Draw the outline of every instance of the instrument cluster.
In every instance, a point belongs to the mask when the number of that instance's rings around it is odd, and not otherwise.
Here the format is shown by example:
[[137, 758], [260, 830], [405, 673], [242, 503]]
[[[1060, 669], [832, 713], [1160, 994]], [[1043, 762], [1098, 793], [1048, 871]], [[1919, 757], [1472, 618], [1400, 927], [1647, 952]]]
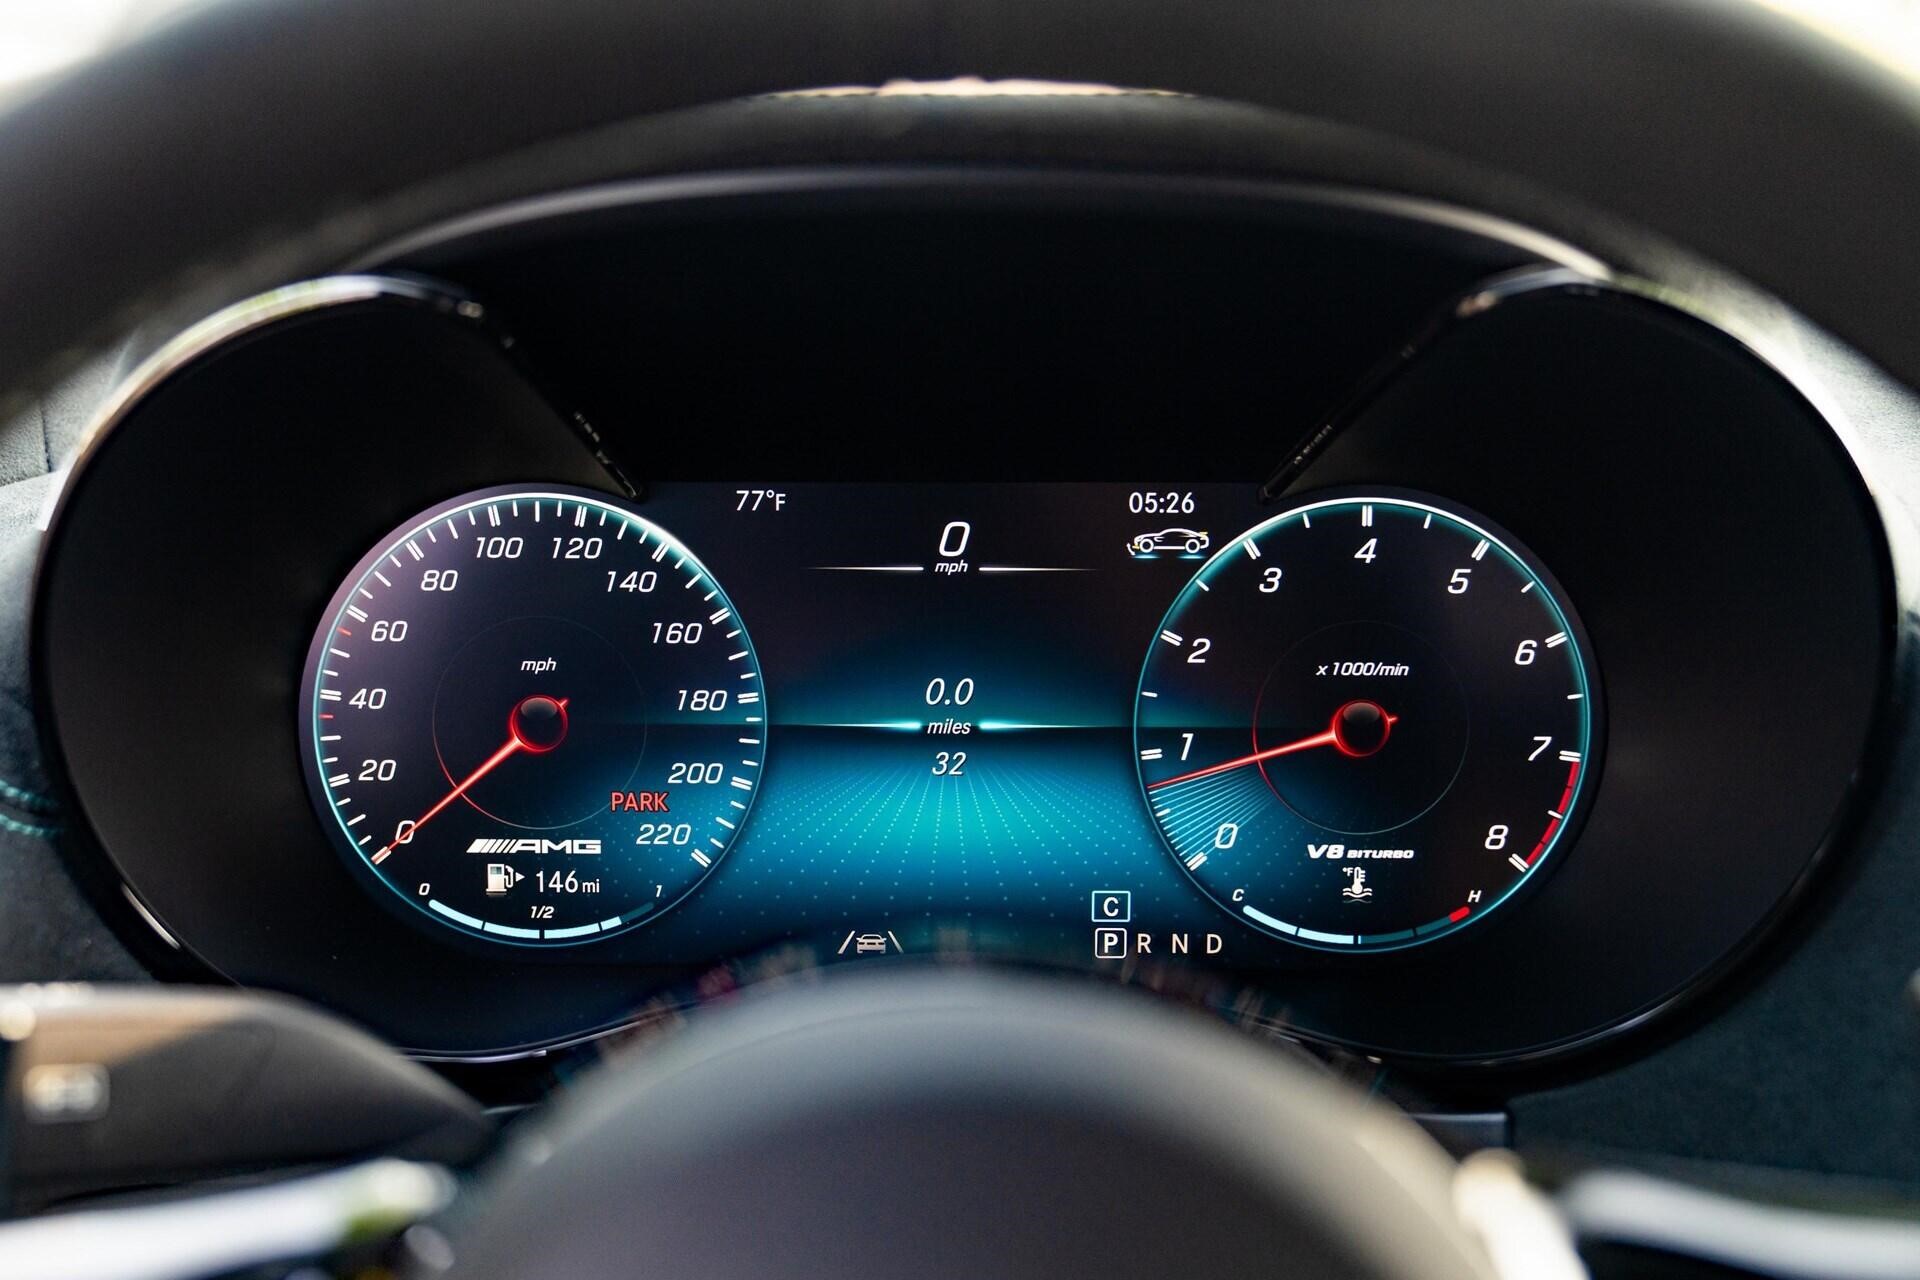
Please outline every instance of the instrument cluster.
[[[758, 213], [751, 235], [707, 206], [637, 201], [626, 218], [544, 211], [397, 249], [374, 270], [294, 287], [213, 320], [157, 355], [107, 416], [62, 493], [38, 587], [35, 641], [51, 739], [85, 821], [69, 857], [162, 968], [282, 988], [324, 1000], [427, 1056], [510, 1056], [619, 1027], [647, 1002], [750, 965], [1003, 961], [1178, 985], [1226, 1005], [1256, 992], [1263, 1016], [1302, 1038], [1427, 1065], [1524, 1062], [1575, 1052], [1678, 1004], [1780, 922], [1845, 830], [1894, 640], [1890, 557], [1871, 497], [1840, 437], [1793, 383], [1740, 342], [1663, 300], [1421, 212], [1275, 192], [1260, 207], [1282, 258], [1390, 245], [1407, 258], [1345, 303], [1390, 340], [1310, 373], [1340, 392], [1316, 405], [1265, 398], [1259, 370], [1347, 340], [1311, 331], [1330, 293], [1271, 301], [1260, 283], [1178, 273], [1253, 212], [1109, 188], [1092, 240], [1136, 266], [1069, 364], [1029, 359], [1018, 318], [996, 334], [922, 277], [849, 268], [849, 290], [917, 300], [913, 332], [850, 336], [841, 306], [769, 267], [788, 235], [821, 251], [819, 191], [732, 192]], [[1207, 292], [1261, 341], [1164, 357], [1164, 332], [1134, 333], [1126, 307]], [[833, 210], [877, 260], [952, 211], [894, 185]], [[784, 330], [777, 360], [735, 306], [729, 338], [710, 326], [737, 273], [757, 270], [770, 314], [783, 290], [838, 323]], [[958, 256], [1059, 234], [1079, 216], [1059, 194], [984, 208]], [[705, 278], [681, 266], [720, 226], [756, 246]], [[1142, 344], [1144, 424], [1123, 416], [1131, 342]], [[992, 410], [918, 412], [944, 386], [962, 403], [993, 383]], [[711, 344], [704, 365], [662, 348], [692, 332]], [[767, 415], [768, 381], [792, 388], [784, 417]], [[1060, 289], [1098, 266], [1057, 262]], [[1097, 412], [1058, 408], [1082, 384]], [[892, 393], [911, 360], [927, 385]], [[652, 282], [643, 305], [613, 278]]]

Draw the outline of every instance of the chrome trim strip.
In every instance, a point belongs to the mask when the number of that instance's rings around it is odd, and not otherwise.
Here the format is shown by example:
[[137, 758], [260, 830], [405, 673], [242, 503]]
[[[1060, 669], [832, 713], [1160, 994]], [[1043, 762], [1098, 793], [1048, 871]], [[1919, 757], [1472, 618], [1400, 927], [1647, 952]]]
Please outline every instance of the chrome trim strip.
[[58, 468], [36, 523], [43, 535], [53, 529], [75, 474], [85, 466], [94, 449], [140, 401], [175, 374], [234, 339], [287, 319], [339, 306], [385, 299], [436, 307], [476, 321], [484, 317], [484, 310], [477, 302], [434, 289], [422, 283], [379, 274], [356, 274], [326, 277], [287, 285], [237, 302], [196, 323], [165, 343], [116, 386], [86, 427], [72, 456]]

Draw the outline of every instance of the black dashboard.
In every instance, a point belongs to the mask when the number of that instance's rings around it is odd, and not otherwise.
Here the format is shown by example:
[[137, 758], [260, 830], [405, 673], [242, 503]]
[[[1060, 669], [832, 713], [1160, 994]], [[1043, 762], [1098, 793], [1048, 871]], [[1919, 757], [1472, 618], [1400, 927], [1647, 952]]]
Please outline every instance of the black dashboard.
[[1539, 236], [1447, 207], [1334, 189], [1088, 174], [884, 168], [640, 183], [518, 205], [410, 238], [330, 276], [237, 305], [155, 353], [94, 429], [54, 508], [36, 588], [35, 655], [50, 744], [80, 814], [65, 853], [121, 935], [156, 969], [306, 994], [428, 1059], [497, 1061], [595, 1038], [756, 980], [843, 965], [1016, 963], [1154, 987], [1326, 1052], [1384, 1061], [1437, 1089], [1496, 1095], [1531, 1077], [1573, 1080], [1687, 1022], [1841, 861], [1880, 738], [1897, 643], [1893, 555], [1860, 461], [1801, 384], [1719, 322]]

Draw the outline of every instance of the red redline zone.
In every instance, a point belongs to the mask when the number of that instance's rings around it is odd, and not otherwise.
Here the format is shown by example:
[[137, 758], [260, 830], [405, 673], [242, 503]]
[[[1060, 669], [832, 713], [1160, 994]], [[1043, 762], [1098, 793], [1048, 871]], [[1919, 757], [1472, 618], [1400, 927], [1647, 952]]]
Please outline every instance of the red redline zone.
[[[1543, 855], [1564, 820], [1563, 818], [1551, 818], [1537, 845], [1525, 860], [1529, 868]], [[1566, 786], [1556, 808], [1563, 815], [1567, 813], [1573, 798], [1581, 765], [1573, 762], [1570, 767]]]

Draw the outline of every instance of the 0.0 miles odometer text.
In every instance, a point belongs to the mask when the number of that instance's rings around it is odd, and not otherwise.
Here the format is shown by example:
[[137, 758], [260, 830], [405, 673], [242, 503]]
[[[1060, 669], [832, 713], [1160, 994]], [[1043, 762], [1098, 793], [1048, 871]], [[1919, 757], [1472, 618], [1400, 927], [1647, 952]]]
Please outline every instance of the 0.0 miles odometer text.
[[427, 919], [470, 935], [521, 945], [568, 945], [605, 937], [653, 919], [695, 890], [733, 845], [757, 790], [766, 734], [759, 666], [743, 623], [705, 566], [667, 532], [604, 497], [583, 491], [506, 490], [465, 496], [422, 515], [382, 541], [336, 593], [310, 653], [303, 692], [308, 783], [330, 835], [352, 863]]

